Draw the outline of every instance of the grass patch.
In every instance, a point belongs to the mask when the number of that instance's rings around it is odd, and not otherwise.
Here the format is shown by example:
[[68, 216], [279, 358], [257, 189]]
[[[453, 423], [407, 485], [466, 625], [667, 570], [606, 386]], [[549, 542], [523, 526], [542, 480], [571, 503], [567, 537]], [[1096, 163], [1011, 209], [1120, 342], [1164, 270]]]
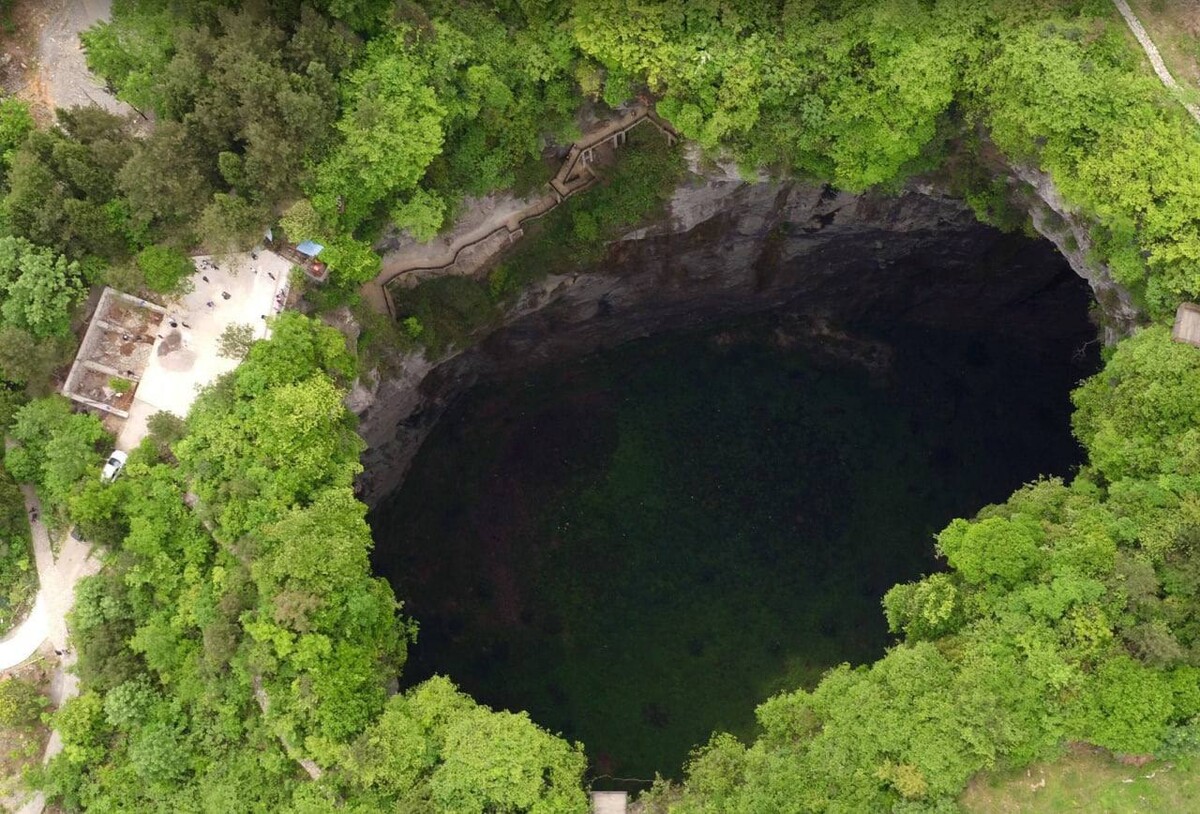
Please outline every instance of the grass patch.
[[[22, 682], [32, 690], [33, 697], [26, 700], [38, 702], [20, 704], [21, 710], [8, 703], [3, 704], [5, 714], [9, 716], [8, 720], [0, 722], [0, 797], [6, 798], [24, 794], [25, 788], [22, 778], [26, 771], [40, 764], [40, 759], [51, 732], [39, 712], [49, 706], [48, 690], [50, 679], [50, 664], [39, 660], [6, 672], [2, 682]], [[6, 684], [1, 695], [8, 699], [14, 686]]]
[[1087, 812], [1091, 814], [1128, 814], [1134, 812], [1180, 812], [1200, 810], [1200, 757], [1191, 756], [1175, 761], [1157, 761], [1141, 767], [1122, 765], [1100, 750], [1081, 747], [1052, 762], [1037, 763], [1025, 769], [1010, 772], [984, 773], [975, 778], [960, 799], [961, 807], [969, 814], [1054, 814], [1061, 812]]
[[[1200, 9], [1193, 3], [1183, 3], [1172, 0], [1130, 0], [1129, 5], [1140, 20], [1158, 49], [1168, 69], [1179, 83], [1193, 92], [1200, 83]], [[1130, 34], [1130, 40], [1140, 53], [1140, 47]]]

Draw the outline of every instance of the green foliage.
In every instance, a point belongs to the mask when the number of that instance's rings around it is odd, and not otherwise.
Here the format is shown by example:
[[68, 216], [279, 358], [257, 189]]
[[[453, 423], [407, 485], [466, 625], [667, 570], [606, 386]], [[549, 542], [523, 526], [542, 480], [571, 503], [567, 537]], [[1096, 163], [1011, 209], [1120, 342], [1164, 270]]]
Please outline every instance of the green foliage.
[[321, 254], [320, 259], [328, 265], [331, 281], [334, 285], [344, 288], [354, 288], [375, 278], [379, 273], [381, 266], [381, 260], [368, 243], [343, 236], [332, 241]]
[[[495, 305], [482, 285], [472, 279], [455, 276], [445, 276], [424, 281], [412, 288], [392, 288], [392, 295], [398, 316], [415, 339], [419, 336], [434, 355], [439, 355], [452, 348], [463, 348], [469, 346], [474, 335], [483, 328], [494, 323], [499, 316]], [[414, 324], [421, 328], [415, 336], [408, 326]]]
[[937, 537], [939, 551], [966, 581], [977, 584], [995, 580], [1006, 585], [1014, 584], [1026, 576], [1038, 557], [1039, 547], [1043, 537], [1039, 522], [1033, 518], [1019, 516], [1013, 519], [989, 518], [970, 523], [957, 519]]
[[37, 484], [45, 502], [54, 507], [65, 507], [67, 500], [85, 478], [98, 478], [102, 457], [111, 441], [97, 417], [87, 414], [72, 413], [69, 401], [59, 395], [33, 401], [18, 410], [9, 434], [17, 444], [6, 451], [5, 465], [17, 480]]
[[14, 624], [23, 619], [34, 600], [38, 585], [37, 576], [31, 549], [30, 533], [23, 494], [7, 471], [0, 470], [0, 586], [4, 586], [0, 598], [0, 631], [7, 631]]
[[159, 123], [148, 137], [136, 144], [130, 157], [121, 167], [117, 179], [134, 224], [153, 233], [190, 235], [206, 201], [210, 197], [211, 187], [192, 142], [192, 136], [182, 124], [167, 121]]
[[347, 78], [344, 91], [346, 111], [337, 127], [344, 141], [318, 166], [311, 201], [324, 220], [340, 223], [350, 233], [371, 215], [375, 207], [398, 194], [412, 191], [443, 144], [442, 122], [445, 113], [428, 81], [428, 70], [405, 43], [408, 33], [402, 30], [393, 36], [372, 42], [363, 65]]
[[17, 385], [21, 385], [31, 395], [44, 395], [50, 388], [50, 380], [54, 371], [71, 359], [74, 349], [73, 336], [54, 336], [37, 339], [29, 331], [10, 325], [0, 325], [0, 378]]
[[885, 596], [883, 602], [889, 628], [894, 633], [901, 634], [910, 641], [935, 638], [954, 631], [962, 622], [961, 600], [953, 579], [947, 574], [934, 574], [918, 582], [893, 586]]
[[33, 131], [12, 155], [8, 194], [3, 201], [8, 224], [13, 233], [79, 261], [92, 254], [114, 262], [125, 257], [137, 236], [127, 203], [121, 200], [116, 180], [120, 170], [133, 151], [133, 142], [122, 119], [93, 106], [60, 112], [61, 130]]
[[1096, 672], [1089, 696], [1085, 702], [1084, 719], [1081, 725], [1089, 741], [1117, 752], [1134, 753], [1150, 753], [1161, 745], [1174, 709], [1169, 685], [1162, 673], [1147, 667], [1126, 656], [1120, 656], [1104, 663]]
[[447, 210], [446, 201], [438, 195], [418, 188], [409, 198], [392, 209], [391, 218], [396, 227], [407, 229], [416, 240], [425, 242], [433, 238], [444, 223]]
[[158, 411], [150, 416], [147, 422], [148, 439], [154, 446], [159, 457], [164, 460], [172, 458], [171, 446], [186, 435], [186, 425], [185, 421], [169, 411]]
[[0, 678], [0, 725], [7, 727], [29, 727], [35, 725], [40, 719], [41, 714], [48, 704], [48, 699], [40, 693], [36, 685], [27, 680], [14, 677]]
[[320, 218], [311, 202], [306, 199], [301, 199], [290, 206], [280, 218], [280, 225], [284, 230], [289, 240], [294, 243], [298, 243], [320, 237], [324, 231]]
[[[28, 133], [34, 129], [34, 122], [26, 103], [13, 97], [0, 99], [0, 170], [6, 170], [11, 161], [14, 151], [24, 140]], [[0, 179], [4, 174], [0, 173]]]
[[264, 225], [268, 220], [267, 210], [238, 195], [217, 192], [201, 213], [197, 228], [203, 245], [214, 254], [220, 254], [249, 251], [260, 241], [265, 231]]
[[353, 743], [343, 763], [348, 779], [361, 790], [372, 792], [395, 805], [433, 804], [438, 811], [478, 814], [493, 810], [558, 813], [585, 812], [588, 806], [580, 783], [585, 764], [581, 750], [539, 729], [525, 714], [495, 713], [461, 694], [445, 678], [435, 678], [389, 700], [380, 718]]
[[254, 339], [255, 327], [245, 323], [230, 323], [219, 337], [218, 350], [219, 355], [226, 358], [243, 359], [249, 351]]
[[170, 60], [172, 45], [171, 24], [161, 12], [163, 4], [126, 2], [115, 3], [114, 16], [120, 22], [103, 22], [81, 35], [89, 69], [106, 78], [116, 87], [121, 97], [137, 108], [155, 108], [159, 95], [154, 88]]
[[112, 546], [118, 545], [129, 531], [127, 515], [124, 509], [128, 488], [123, 478], [111, 484], [102, 483], [98, 478], [86, 478], [68, 500], [68, 513], [75, 526], [74, 534], [91, 542]]
[[184, 293], [190, 284], [190, 279], [195, 271], [195, 267], [190, 257], [183, 252], [169, 246], [151, 245], [141, 250], [136, 257], [136, 262], [148, 286], [155, 291], [166, 294]]
[[79, 275], [79, 266], [47, 249], [37, 247], [20, 238], [0, 237], [0, 287], [3, 291], [3, 300], [0, 304], [0, 315], [6, 325], [28, 332], [39, 338], [67, 335], [70, 328], [69, 317], [71, 304], [82, 294], [83, 288]]
[[1170, 342], [1167, 328], [1152, 326], [1118, 346], [1103, 375], [1092, 378], [1075, 393], [1075, 432], [1091, 453], [1092, 466], [1105, 477], [1115, 480], [1127, 476], [1145, 476], [1153, 472], [1195, 472], [1200, 415], [1200, 359], [1189, 346]]
[[238, 389], [247, 394], [257, 395], [269, 388], [284, 384], [300, 382], [317, 370], [324, 371], [340, 383], [348, 384], [355, 372], [354, 362], [346, 348], [345, 337], [335, 329], [291, 311], [287, 311], [272, 319], [272, 342], [252, 344], [246, 363], [235, 372]]

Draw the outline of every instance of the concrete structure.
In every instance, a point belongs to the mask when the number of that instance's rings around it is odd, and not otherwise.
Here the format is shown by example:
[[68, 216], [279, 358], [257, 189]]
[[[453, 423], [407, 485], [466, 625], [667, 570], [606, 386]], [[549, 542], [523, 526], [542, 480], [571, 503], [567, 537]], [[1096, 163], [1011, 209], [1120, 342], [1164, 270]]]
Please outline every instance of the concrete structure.
[[[151, 357], [151, 350], [166, 308], [110, 288], [105, 287], [63, 387], [63, 394], [77, 402], [121, 418], [128, 418], [128, 409], [133, 400], [133, 393]], [[125, 382], [124, 389], [113, 387], [114, 383]]]
[[1172, 337], [1175, 341], [1187, 343], [1195, 346], [1200, 347], [1200, 306], [1192, 303], [1182, 303], [1178, 307], [1172, 331]]
[[626, 814], [628, 803], [628, 793], [623, 791], [592, 791], [591, 797], [592, 814]]

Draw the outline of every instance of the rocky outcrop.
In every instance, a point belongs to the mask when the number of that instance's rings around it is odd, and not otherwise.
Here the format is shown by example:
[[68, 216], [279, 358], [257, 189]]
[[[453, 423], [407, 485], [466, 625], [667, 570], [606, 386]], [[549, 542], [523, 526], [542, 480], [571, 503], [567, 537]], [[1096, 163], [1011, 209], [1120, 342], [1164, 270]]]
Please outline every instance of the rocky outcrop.
[[1033, 227], [1044, 237], [1052, 242], [1078, 275], [1089, 283], [1099, 307], [1100, 326], [1105, 344], [1113, 344], [1119, 339], [1131, 333], [1144, 319], [1144, 315], [1134, 302], [1131, 294], [1114, 280], [1108, 267], [1093, 257], [1093, 243], [1089, 224], [1066, 204], [1051, 178], [1046, 174], [1034, 168], [1018, 165], [1011, 168], [1012, 176], [1027, 185], [1036, 203], [1028, 209]]
[[978, 223], [964, 203], [924, 185], [891, 196], [847, 194], [822, 185], [741, 178], [731, 167], [700, 167], [695, 159], [691, 175], [676, 191], [663, 218], [612, 243], [606, 260], [593, 270], [547, 279], [521, 296], [500, 327], [469, 350], [432, 362], [418, 355], [397, 360], [394, 372], [356, 390], [353, 400], [366, 444], [362, 497], [372, 504], [398, 486], [416, 451], [448, 403], [483, 377], [506, 375], [660, 332], [685, 329], [726, 317], [785, 308], [818, 334], [832, 326], [879, 326], [905, 322], [965, 331], [992, 330], [1036, 349], [1039, 339], [1057, 330], [1078, 330], [1078, 321], [1060, 320], [1061, 309], [1085, 309], [1075, 271], [1093, 286], [1113, 334], [1136, 322], [1136, 308], [1102, 268], [1088, 264], [1086, 234], [1047, 185], [1022, 176], [1046, 203], [1030, 212], [1034, 223], [1059, 249], [1061, 256], [1045, 242], [1004, 234]]

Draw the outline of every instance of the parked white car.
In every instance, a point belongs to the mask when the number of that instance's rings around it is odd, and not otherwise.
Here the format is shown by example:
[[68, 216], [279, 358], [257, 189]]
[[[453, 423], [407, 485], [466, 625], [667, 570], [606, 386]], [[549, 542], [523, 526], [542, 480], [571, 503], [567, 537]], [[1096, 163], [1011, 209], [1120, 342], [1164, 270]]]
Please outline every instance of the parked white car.
[[127, 458], [127, 454], [119, 450], [114, 450], [110, 455], [105, 464], [101, 474], [101, 480], [106, 483], [110, 483], [116, 479], [122, 470]]

